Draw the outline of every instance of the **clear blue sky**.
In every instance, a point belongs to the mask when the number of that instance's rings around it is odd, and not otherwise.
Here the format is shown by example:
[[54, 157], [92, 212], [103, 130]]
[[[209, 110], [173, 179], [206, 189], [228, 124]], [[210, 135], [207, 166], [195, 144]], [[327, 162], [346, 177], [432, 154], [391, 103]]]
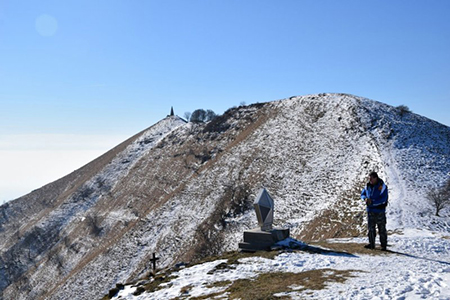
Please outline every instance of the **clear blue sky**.
[[[393, 105], [406, 104], [412, 111], [450, 126], [450, 0], [418, 1], [358, 1], [248, 0], [72, 1], [40, 1], [0, 0], [0, 156], [0, 164], [5, 161], [12, 162], [9, 154], [22, 152], [31, 161], [36, 150], [70, 152], [95, 150], [97, 155], [124, 139], [153, 124], [168, 114], [172, 105], [179, 116], [198, 108], [211, 109], [219, 113], [234, 105], [275, 100], [291, 96], [327, 92], [342, 92], [366, 97]], [[19, 186], [21, 178], [10, 178], [10, 169], [0, 165], [0, 180], [7, 177]], [[29, 164], [14, 169], [19, 174], [29, 174]], [[0, 202], [13, 196], [3, 192], [0, 185]], [[109, 141], [102, 144], [89, 142], [100, 138]], [[64, 143], [66, 136], [80, 143]], [[33, 174], [46, 174], [36, 167]], [[57, 175], [69, 173], [64, 169]], [[44, 136], [49, 142], [42, 142]]]

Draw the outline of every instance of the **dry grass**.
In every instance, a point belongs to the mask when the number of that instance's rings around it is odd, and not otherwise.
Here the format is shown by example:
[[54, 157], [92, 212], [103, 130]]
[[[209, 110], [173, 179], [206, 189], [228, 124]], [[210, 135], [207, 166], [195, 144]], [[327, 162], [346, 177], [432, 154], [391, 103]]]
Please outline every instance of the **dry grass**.
[[279, 251], [267, 251], [247, 252], [231, 251], [223, 254], [219, 256], [214, 256], [208, 257], [204, 259], [200, 262], [198, 263], [201, 263], [213, 261], [221, 259], [227, 259], [228, 261], [227, 263], [230, 265], [239, 263], [238, 260], [242, 258], [253, 257], [260, 257], [265, 258], [272, 259], [280, 253]]
[[319, 241], [317, 242], [312, 242], [311, 245], [312, 245], [338, 252], [342, 252], [350, 254], [360, 254], [377, 255], [386, 254], [390, 252], [387, 252], [377, 251], [376, 249], [374, 250], [364, 248], [365, 244], [355, 243], [334, 243], [326, 241]]
[[[218, 292], [198, 297], [190, 297], [189, 293], [193, 286], [189, 286], [182, 287], [180, 299], [212, 299], [216, 297], [222, 297], [226, 296], [227, 299], [240, 299], [244, 300], [265, 299], [290, 299], [289, 293], [303, 292], [309, 290], [318, 290], [326, 288], [328, 284], [335, 283], [344, 283], [348, 278], [353, 277], [353, 272], [362, 272], [355, 270], [345, 270], [322, 269], [318, 270], [313, 270], [300, 273], [264, 273], [253, 279], [244, 279], [233, 281], [224, 281], [216, 282], [207, 286], [209, 288], [223, 288], [223, 291]], [[232, 269], [239, 263], [238, 259], [250, 257], [260, 257], [272, 259], [283, 251], [260, 251], [253, 253], [233, 251], [225, 253], [219, 256], [212, 256], [199, 261], [197, 264], [218, 260], [228, 260], [220, 264], [214, 269], [208, 273], [213, 274], [217, 271], [224, 269]], [[383, 252], [370, 250], [363, 248], [363, 244], [349, 243], [332, 243], [325, 241], [312, 243], [311, 246], [320, 248], [329, 249], [338, 253], [360, 253], [376, 255]], [[171, 275], [172, 271], [168, 270], [163, 274], [159, 274], [150, 282], [141, 287], [137, 290], [136, 295], [146, 292], [150, 293], [162, 288], [160, 284], [169, 282], [176, 277]], [[286, 296], [278, 297], [273, 296], [279, 293], [287, 293]], [[106, 295], [104, 299], [109, 299]]]
[[[262, 274], [256, 278], [252, 279], [242, 279], [232, 282], [228, 281], [220, 282], [211, 285], [208, 287], [221, 287], [229, 285], [224, 291], [198, 297], [188, 298], [197, 300], [210, 299], [226, 295], [228, 299], [254, 300], [277, 299], [291, 299], [289, 293], [297, 293], [309, 290], [318, 290], [325, 289], [328, 284], [337, 283], [344, 283], [348, 278], [353, 277], [352, 273], [361, 271], [351, 270], [343, 270], [321, 269], [319, 270], [313, 270], [300, 273], [268, 273]], [[287, 293], [286, 296], [274, 296], [280, 293]]]
[[[189, 265], [189, 267], [195, 265], [213, 261], [226, 259], [228, 261], [225, 263], [219, 264], [215, 269], [211, 270], [209, 274], [212, 274], [217, 271], [223, 269], [230, 269], [235, 268], [234, 264], [239, 264], [239, 259], [249, 257], [261, 257], [269, 259], [272, 259], [281, 252], [277, 251], [259, 251], [254, 253], [233, 251], [234, 252], [227, 252], [222, 255], [218, 256], [214, 256], [208, 257], [192, 265]], [[143, 293], [144, 291], [150, 293], [162, 288], [161, 287], [161, 284], [169, 282], [176, 277], [172, 275], [170, 270], [166, 270], [168, 271], [163, 274], [157, 274], [153, 281], [149, 282], [139, 289], [139, 294]], [[233, 282], [227, 281], [222, 282], [217, 282], [209, 287], [217, 287], [230, 285]], [[183, 288], [183, 294], [188, 294], [191, 287], [188, 286]], [[194, 299], [209, 299], [215, 295], [211, 295], [211, 294], [204, 298], [200, 297]]]
[[[344, 270], [346, 271], [327, 269], [313, 270], [300, 273], [268, 273], [262, 274], [254, 279], [246, 279], [238, 280], [233, 282], [227, 281], [218, 282], [208, 285], [208, 288], [221, 287], [225, 288], [224, 291], [193, 298], [189, 297], [189, 291], [192, 287], [188, 286], [183, 288], [182, 298], [186, 297], [197, 300], [206, 299], [227, 295], [227, 299], [240, 299], [244, 300], [263, 299], [291, 299], [288, 295], [285, 297], [274, 297], [275, 294], [284, 292], [288, 293], [324, 289], [329, 283], [344, 283], [348, 278], [352, 277], [352, 272], [359, 272], [355, 270]], [[219, 264], [215, 269], [210, 271], [212, 275], [217, 270], [234, 268], [234, 264], [239, 264], [239, 259], [249, 257], [257, 256], [272, 259], [281, 252], [277, 251], [261, 251], [254, 253], [238, 252], [228, 252], [220, 256], [210, 257], [198, 263], [202, 263], [222, 259], [227, 259], [226, 263]], [[352, 250], [360, 249], [364, 252], [370, 253], [370, 250], [364, 249], [361, 244], [353, 244], [349, 246], [343, 246], [347, 244], [333, 244], [325, 242], [321, 242], [316, 245], [342, 252], [352, 252]], [[171, 278], [167, 276], [164, 281], [154, 281], [146, 286], [146, 291], [151, 292], [157, 290], [162, 282], [168, 282]]]
[[161, 289], [160, 285], [163, 283], [167, 283], [176, 278], [176, 276], [171, 276], [167, 274], [168, 275], [157, 275], [154, 279], [154, 280], [148, 283], [144, 286], [144, 290], [147, 292], [153, 292], [159, 289]]
[[227, 281], [222, 281], [213, 283], [205, 286], [208, 288], [221, 287], [225, 287], [230, 285], [234, 282], [230, 281], [226, 280]]
[[291, 299], [287, 294], [286, 297], [275, 297], [275, 294], [286, 292], [300, 292], [308, 290], [320, 290], [326, 288], [327, 284], [334, 283], [344, 283], [348, 278], [352, 277], [353, 270], [344, 270], [346, 271], [327, 269], [313, 270], [300, 273], [265, 273], [253, 280], [249, 279], [238, 280], [232, 283], [230, 287], [225, 291], [230, 299], [254, 300], [255, 299]]
[[364, 182], [355, 182], [352, 188], [349, 189], [342, 192], [336, 205], [322, 211], [306, 225], [299, 236], [299, 240], [323, 240], [329, 238], [333, 238], [354, 237], [363, 235], [367, 229], [365, 218], [366, 214], [359, 198], [360, 193], [364, 185]]
[[186, 295], [190, 293], [188, 292], [192, 289], [192, 285], [187, 285], [189, 286], [185, 286], [181, 288], [180, 292], [182, 295]]

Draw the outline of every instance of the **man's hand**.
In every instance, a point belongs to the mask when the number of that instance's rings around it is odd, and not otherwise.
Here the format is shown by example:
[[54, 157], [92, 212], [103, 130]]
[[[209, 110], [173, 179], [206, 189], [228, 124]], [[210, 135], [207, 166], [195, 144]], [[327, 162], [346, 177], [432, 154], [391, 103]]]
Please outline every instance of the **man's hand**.
[[368, 206], [372, 204], [372, 200], [370, 198], [366, 198], [366, 205], [368, 205]]

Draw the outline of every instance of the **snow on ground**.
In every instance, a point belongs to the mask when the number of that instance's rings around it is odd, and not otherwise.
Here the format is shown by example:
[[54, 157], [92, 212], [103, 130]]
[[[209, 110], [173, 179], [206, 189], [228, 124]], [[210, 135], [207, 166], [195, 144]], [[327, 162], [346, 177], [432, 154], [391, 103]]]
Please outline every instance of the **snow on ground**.
[[[182, 296], [182, 289], [190, 285], [188, 297], [206, 295], [219, 292], [224, 294], [228, 286], [210, 287], [210, 283], [257, 277], [260, 273], [275, 272], [289, 272], [298, 273], [316, 269], [358, 270], [344, 284], [332, 283], [322, 290], [286, 291], [294, 298], [339, 299], [412, 299], [417, 298], [450, 299], [450, 247], [448, 210], [443, 218], [433, 218], [431, 206], [423, 197], [429, 182], [435, 184], [445, 179], [450, 167], [448, 141], [450, 134], [448, 128], [412, 114], [400, 117], [394, 108], [357, 97], [331, 94], [324, 96], [304, 96], [257, 106], [237, 109], [234, 116], [229, 118], [230, 128], [224, 136], [208, 142], [212, 156], [220, 149], [222, 153], [206, 168], [200, 169], [194, 180], [187, 181], [182, 193], [177, 194], [164, 205], [148, 213], [139, 229], [129, 233], [112, 248], [87, 265], [58, 290], [55, 299], [84, 290], [89, 292], [100, 286], [105, 290], [113, 284], [127, 280], [149, 253], [160, 251], [159, 267], [173, 264], [181, 252], [191, 249], [196, 228], [211, 215], [220, 200], [225, 196], [227, 187], [236, 187], [236, 181], [249, 184], [248, 190], [266, 186], [276, 201], [276, 224], [289, 227], [293, 236], [319, 213], [343, 199], [358, 198], [358, 191], [354, 191], [371, 170], [377, 170], [389, 186], [388, 229], [398, 234], [389, 236], [390, 249], [405, 254], [383, 253], [378, 251], [378, 255], [313, 254], [299, 251], [279, 254], [275, 259], [251, 258], [240, 259], [235, 269], [221, 269], [208, 273], [224, 261], [220, 260], [186, 268], [176, 273], [176, 277], [155, 292], [132, 296], [136, 288], [128, 285], [115, 299], [169, 299]], [[144, 182], [136, 171], [140, 161], [168, 135], [185, 142], [201, 137], [192, 123], [186, 124], [178, 117], [164, 119], [144, 132], [99, 172], [89, 180], [60, 208], [53, 211], [40, 227], [45, 229], [58, 220], [61, 227], [73, 219], [87, 216], [88, 209], [124, 181], [136, 188]], [[254, 227], [256, 220], [252, 211], [228, 217], [222, 251], [236, 250], [244, 230]], [[127, 209], [125, 203], [104, 215], [103, 226], [111, 228], [120, 220], [126, 222], [136, 219], [135, 215]], [[50, 263], [48, 267], [40, 266], [33, 277], [43, 288], [57, 276]], [[72, 264], [70, 269], [83, 259], [88, 250], [83, 250], [77, 255], [71, 254], [65, 265]], [[332, 240], [341, 243], [367, 243], [366, 238]], [[77, 239], [78, 244], [90, 246], [91, 236]], [[262, 124], [252, 127], [243, 121], [246, 117]], [[362, 213], [364, 204], [360, 201], [351, 207]], [[258, 117], [259, 108], [269, 115], [268, 120]], [[81, 222], [75, 222], [64, 229], [67, 234]], [[236, 135], [240, 138], [234, 143], [229, 143]], [[330, 178], [337, 179], [333, 181], [333, 189], [330, 188]], [[248, 133], [241, 131], [241, 127], [249, 128]], [[132, 175], [135, 180], [122, 181]], [[357, 223], [359, 229], [366, 222]]]
[[[152, 293], [144, 293], [138, 296], [132, 296], [137, 288], [128, 286], [112, 299], [140, 300], [155, 299], [171, 299], [183, 296], [187, 298], [209, 295], [213, 293], [223, 293], [223, 297], [227, 299], [226, 290], [229, 285], [212, 287], [213, 283], [243, 279], [256, 278], [259, 274], [273, 272], [286, 272], [297, 273], [319, 269], [352, 270], [352, 276], [343, 283], [331, 283], [321, 290], [292, 290], [277, 294], [279, 296], [289, 296], [294, 299], [446, 299], [450, 299], [450, 239], [442, 234], [418, 230], [408, 230], [402, 233], [389, 236], [390, 252], [382, 252], [375, 250], [376, 255], [359, 254], [349, 255], [338, 253], [314, 254], [301, 251], [287, 252], [282, 252], [273, 259], [258, 257], [241, 258], [235, 268], [215, 269], [216, 266], [227, 261], [223, 259], [188, 267], [172, 274], [174, 278], [169, 282], [163, 283], [160, 289]], [[362, 238], [331, 240], [338, 243], [357, 242], [363, 246], [366, 240]], [[189, 287], [189, 294], [182, 294], [185, 287]]]
[[[288, 295], [295, 299], [450, 299], [450, 241], [447, 217], [435, 219], [431, 207], [424, 197], [428, 182], [438, 182], [444, 180], [448, 169], [448, 149], [438, 140], [446, 136], [448, 130], [436, 123], [412, 114], [399, 118], [395, 108], [361, 98], [344, 96], [340, 101], [340, 96], [331, 95], [321, 105], [339, 105], [342, 109], [343, 119], [336, 122], [333, 115], [326, 114], [330, 109], [323, 109], [325, 113], [314, 123], [320, 130], [312, 132], [307, 119], [308, 113], [299, 113], [297, 105], [301, 101], [310, 101], [309, 97], [287, 100], [272, 105], [279, 105], [280, 111], [277, 117], [295, 121], [296, 131], [288, 127], [286, 122], [271, 120], [256, 131], [249, 141], [255, 140], [254, 144], [271, 145], [267, 150], [263, 147], [257, 149], [272, 161], [268, 176], [272, 181], [281, 180], [284, 186], [279, 192], [280, 204], [277, 212], [290, 220], [294, 228], [322, 209], [318, 204], [302, 207], [293, 214], [283, 210], [292, 210], [291, 202], [298, 206], [300, 202], [290, 195], [298, 195], [297, 187], [308, 186], [317, 197], [327, 199], [326, 187], [320, 186], [320, 177], [333, 173], [335, 168], [341, 172], [340, 190], [350, 189], [352, 183], [366, 178], [354, 178], [360, 168], [357, 153], [365, 153], [370, 164], [366, 169], [377, 169], [390, 187], [390, 204], [388, 208], [388, 229], [396, 234], [389, 235], [389, 249], [397, 253], [376, 251], [377, 255], [357, 254], [353, 255], [333, 254], [313, 254], [300, 251], [281, 253], [272, 260], [257, 257], [240, 259], [235, 269], [214, 270], [213, 274], [207, 274], [225, 260], [219, 260], [186, 268], [173, 274], [176, 278], [161, 285], [162, 289], [133, 297], [136, 287], [128, 286], [114, 299], [170, 299], [180, 297], [194, 297], [220, 293], [226, 298], [227, 285], [211, 288], [212, 283], [248, 278], [256, 278], [260, 273], [275, 272], [288, 272], [297, 273], [318, 269], [355, 270], [345, 283], [332, 283], [322, 290], [292, 290], [278, 295]], [[365, 142], [346, 145], [336, 128], [352, 128], [352, 124], [344, 123], [353, 118], [345, 115], [355, 100], [362, 102], [368, 109], [361, 119], [365, 127], [360, 130], [370, 133], [359, 137]], [[309, 176], [284, 176], [283, 170], [301, 170], [309, 166], [296, 165], [299, 161], [293, 158], [290, 150], [300, 148], [304, 140], [311, 140], [314, 144], [306, 146], [301, 155], [295, 153], [294, 157], [305, 157], [305, 161], [314, 160], [315, 172]], [[337, 159], [331, 164], [324, 158], [329, 157], [328, 149], [336, 149], [336, 144], [349, 149], [337, 164]], [[366, 238], [333, 239], [337, 243], [360, 243], [361, 247], [368, 242]], [[239, 145], [234, 148], [233, 155], [238, 157], [251, 152], [249, 148]], [[256, 153], [253, 162], [247, 169], [260, 168]], [[308, 134], [323, 135], [322, 139], [306, 139]], [[427, 178], [430, 172], [422, 172], [420, 168], [432, 168], [433, 178]], [[273, 136], [287, 137], [280, 143], [269, 138]], [[331, 129], [321, 126], [321, 122], [337, 124]], [[434, 146], [418, 152], [424, 143], [430, 143]], [[245, 223], [254, 218], [249, 214], [240, 222]], [[305, 138], [300, 140], [291, 134], [300, 133]], [[406, 130], [412, 130], [406, 138], [400, 133]], [[318, 170], [328, 170], [323, 176]], [[227, 162], [233, 161], [231, 154]], [[276, 161], [281, 157], [284, 163]], [[301, 215], [302, 211], [311, 213]], [[319, 112], [321, 107], [314, 107]], [[302, 203], [308, 204], [307, 198]], [[319, 154], [317, 149], [325, 152]], [[325, 142], [331, 145], [326, 147]]]

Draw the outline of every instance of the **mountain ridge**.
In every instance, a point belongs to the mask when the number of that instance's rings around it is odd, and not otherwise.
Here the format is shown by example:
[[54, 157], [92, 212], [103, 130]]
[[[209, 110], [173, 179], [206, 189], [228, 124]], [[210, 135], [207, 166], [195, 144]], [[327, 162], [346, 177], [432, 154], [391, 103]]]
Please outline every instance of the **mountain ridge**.
[[[425, 225], [438, 230], [448, 230], [448, 226], [437, 220], [435, 226], [426, 218], [416, 220], [409, 215], [431, 209], [425, 202], [405, 205], [404, 198], [422, 199], [429, 185], [439, 185], [450, 173], [450, 127], [411, 113], [400, 115], [396, 108], [381, 103], [347, 94], [320, 94], [303, 96], [231, 109], [207, 124], [186, 123], [178, 117], [166, 118], [131, 138], [91, 163], [61, 179], [68, 182], [65, 186], [55, 188], [53, 183], [0, 207], [1, 262], [0, 269], [1, 278], [8, 278], [0, 283], [3, 296], [21, 299], [65, 299], [75, 294], [84, 299], [102, 296], [116, 283], [139, 277], [148, 270], [148, 259], [152, 252], [159, 252], [161, 267], [169, 266], [180, 261], [188, 261], [236, 248], [243, 230], [257, 226], [251, 208], [254, 195], [261, 185], [267, 187], [275, 200], [275, 221], [277, 225], [289, 227], [294, 236], [309, 240], [365, 234], [364, 207], [358, 195], [369, 171], [377, 170], [391, 189], [392, 199], [387, 218], [405, 215], [392, 222], [392, 229]], [[29, 215], [33, 209], [27, 201], [43, 201], [35, 210], [41, 212], [36, 216]], [[12, 228], [23, 222], [30, 223], [17, 231]], [[55, 274], [63, 278], [54, 283]], [[421, 172], [417, 171], [416, 161], [421, 168]], [[49, 236], [49, 240], [41, 238], [44, 234]], [[101, 271], [102, 278], [95, 277]], [[47, 292], [45, 285], [52, 286]]]

